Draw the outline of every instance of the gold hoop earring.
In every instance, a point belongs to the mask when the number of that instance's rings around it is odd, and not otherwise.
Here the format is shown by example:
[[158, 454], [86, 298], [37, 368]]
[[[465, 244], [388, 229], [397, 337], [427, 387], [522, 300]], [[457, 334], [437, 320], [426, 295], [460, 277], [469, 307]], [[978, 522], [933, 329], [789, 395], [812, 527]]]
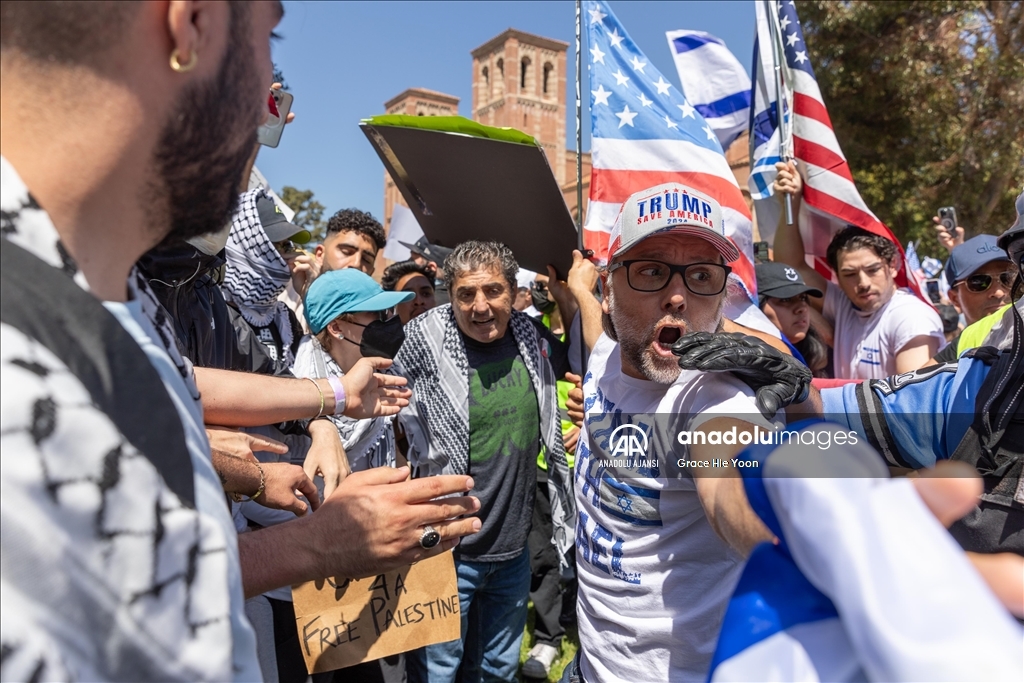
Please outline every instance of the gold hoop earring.
[[183, 64], [180, 60], [177, 48], [175, 48], [172, 52], [169, 59], [169, 63], [172, 70], [178, 73], [185, 73], [190, 71], [198, 64], [198, 56], [195, 50], [191, 50], [189, 56], [189, 61]]

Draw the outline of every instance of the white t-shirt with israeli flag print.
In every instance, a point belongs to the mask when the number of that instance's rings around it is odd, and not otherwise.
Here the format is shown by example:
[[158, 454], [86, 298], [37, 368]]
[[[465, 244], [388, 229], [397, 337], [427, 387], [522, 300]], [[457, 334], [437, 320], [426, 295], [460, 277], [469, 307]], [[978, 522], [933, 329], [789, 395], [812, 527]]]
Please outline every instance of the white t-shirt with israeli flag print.
[[940, 349], [946, 344], [942, 324], [936, 311], [906, 290], [898, 289], [887, 303], [879, 310], [869, 313], [857, 309], [839, 286], [831, 283], [827, 283], [822, 313], [824, 317], [835, 325], [834, 365], [836, 377], [842, 379], [884, 379], [897, 374], [896, 359], [899, 352], [913, 339], [920, 336], [930, 336], [938, 340]]
[[667, 471], [618, 470], [591, 452], [588, 428], [606, 444], [616, 414], [678, 414], [678, 422], [663, 418], [645, 425], [647, 455], [674, 461], [688, 456], [688, 448], [677, 443], [678, 430], [693, 430], [711, 418], [725, 414], [771, 431], [777, 427], [760, 416], [749, 388], [730, 375], [686, 371], [670, 386], [623, 375], [618, 344], [603, 335], [595, 345], [584, 381], [585, 424], [579, 443], [574, 474], [574, 488], [577, 502], [576, 551], [579, 586], [578, 608], [582, 678], [590, 683], [705, 680], [725, 609], [744, 562], [713, 530], [698, 498], [695, 483], [689, 476], [672, 477]]

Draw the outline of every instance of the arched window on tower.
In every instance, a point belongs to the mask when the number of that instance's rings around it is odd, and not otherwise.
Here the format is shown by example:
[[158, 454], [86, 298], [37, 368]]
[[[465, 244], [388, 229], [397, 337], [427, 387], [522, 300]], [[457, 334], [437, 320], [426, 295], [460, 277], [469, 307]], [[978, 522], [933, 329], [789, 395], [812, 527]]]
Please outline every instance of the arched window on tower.
[[501, 58], [499, 58], [496, 63], [497, 68], [499, 73], [499, 77], [503, 80], [504, 76], [504, 60]]
[[531, 61], [529, 57], [523, 57], [521, 61], [520, 86], [524, 91], [527, 87], [527, 82], [529, 70], [530, 64], [531, 66]]
[[542, 84], [543, 90], [543, 94], [546, 95], [550, 92], [549, 88], [550, 86], [549, 81], [552, 77], [554, 68], [550, 62], [546, 62], [543, 67], [543, 80]]

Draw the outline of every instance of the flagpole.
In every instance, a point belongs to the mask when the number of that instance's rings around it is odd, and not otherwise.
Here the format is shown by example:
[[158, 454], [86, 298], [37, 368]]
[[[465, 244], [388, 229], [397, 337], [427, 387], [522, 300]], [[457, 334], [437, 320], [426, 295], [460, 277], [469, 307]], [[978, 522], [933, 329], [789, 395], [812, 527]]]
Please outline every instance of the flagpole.
[[[764, 0], [771, 37], [774, 62], [776, 96], [777, 118], [780, 135], [780, 152], [783, 161], [788, 163], [790, 159], [789, 149], [790, 147], [785, 119], [781, 66], [784, 53], [780, 48], [781, 44], [778, 25], [778, 11], [772, 0]], [[785, 193], [785, 212], [787, 225], [794, 225], [794, 220], [792, 206], [792, 195]]]
[[581, 50], [582, 46], [581, 15], [581, 0], [576, 0], [575, 7], [575, 28], [576, 50], [575, 58], [576, 74], [576, 113], [575, 117], [576, 131], [576, 191], [577, 205], [576, 218], [578, 237], [578, 248], [582, 252], [584, 248], [583, 239], [582, 171], [582, 107], [581, 92], [582, 70]]

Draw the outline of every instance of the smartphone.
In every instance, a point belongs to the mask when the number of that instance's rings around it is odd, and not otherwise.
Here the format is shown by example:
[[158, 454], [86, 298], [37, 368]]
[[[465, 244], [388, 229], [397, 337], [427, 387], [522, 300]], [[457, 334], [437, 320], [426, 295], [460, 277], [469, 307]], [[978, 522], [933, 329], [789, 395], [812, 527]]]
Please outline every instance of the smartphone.
[[951, 206], [939, 208], [937, 214], [940, 220], [940, 223], [951, 236], [955, 236], [958, 223], [955, 208]]
[[285, 91], [277, 89], [270, 89], [268, 96], [268, 107], [269, 113], [266, 123], [261, 126], [258, 131], [258, 140], [260, 144], [274, 148], [278, 146], [294, 99], [293, 95]]
[[769, 261], [769, 246], [767, 241], [760, 241], [755, 243], [754, 244], [754, 255], [756, 263], [765, 263]]
[[932, 302], [938, 304], [941, 300], [941, 296], [938, 279], [928, 279], [926, 282], [926, 290], [929, 297]]

